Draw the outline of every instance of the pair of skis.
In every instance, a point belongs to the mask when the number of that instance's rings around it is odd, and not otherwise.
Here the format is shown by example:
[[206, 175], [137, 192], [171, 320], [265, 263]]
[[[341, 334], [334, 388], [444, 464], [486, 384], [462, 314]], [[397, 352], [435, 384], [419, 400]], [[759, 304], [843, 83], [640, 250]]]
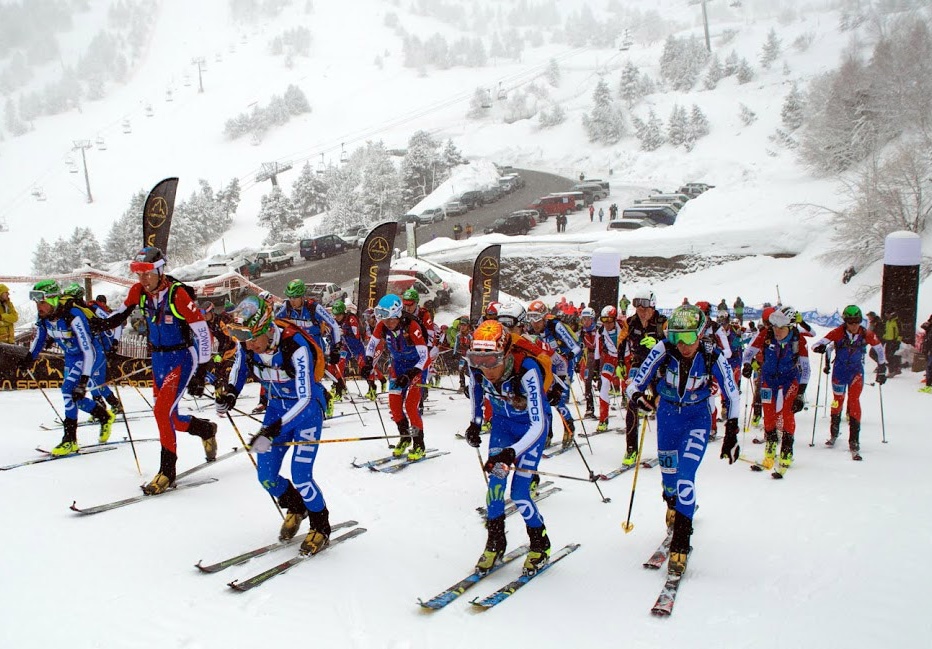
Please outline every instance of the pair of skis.
[[217, 478], [205, 478], [193, 480], [184, 480], [203, 469], [229, 458], [243, 451], [243, 448], [235, 448], [231, 451], [219, 456], [213, 461], [201, 463], [187, 470], [177, 474], [174, 485], [161, 494], [149, 495], [144, 494], [87, 508], [79, 508], [75, 500], [69, 508], [80, 515], [90, 515], [125, 507], [151, 498], [164, 496], [180, 490], [184, 490], [216, 482]]
[[[547, 488], [554, 483], [551, 481], [546, 481], [538, 485], [538, 492], [533, 496], [532, 501], [537, 502], [563, 490], [558, 487]], [[505, 501], [504, 517], [508, 517], [518, 511], [518, 507], [510, 498]], [[477, 507], [476, 510], [483, 519], [487, 516], [487, 507]]]
[[434, 448], [425, 449], [425, 456], [416, 460], [409, 460], [405, 455], [399, 456], [390, 455], [358, 464], [354, 458], [351, 465], [357, 468], [368, 468], [373, 471], [387, 473], [395, 473], [407, 468], [412, 465], [451, 453], [448, 451], [440, 451]]
[[[301, 536], [285, 541], [280, 541], [254, 549], [230, 558], [222, 560], [212, 564], [204, 565], [200, 561], [194, 566], [204, 573], [213, 574], [234, 566], [243, 564], [255, 558], [266, 555], [278, 550], [296, 546], [302, 541]], [[267, 582], [274, 577], [283, 574], [300, 563], [318, 555], [308, 555], [299, 554], [281, 563], [244, 580], [234, 580], [226, 584], [233, 590], [239, 592], [246, 592]], [[329, 543], [321, 552], [325, 551], [343, 542], [356, 537], [366, 532], [367, 528], [357, 527], [358, 521], [350, 520], [335, 524], [331, 528], [331, 533], [343, 529], [352, 528], [347, 532], [330, 539]]]
[[[607, 473], [596, 475], [597, 479], [604, 481], [611, 480], [635, 468], [635, 464], [633, 463], [629, 465], [623, 465]], [[641, 468], [649, 469], [658, 465], [660, 461], [656, 458], [649, 458], [640, 462]]]
[[[83, 456], [92, 455], [100, 452], [114, 450], [120, 445], [129, 443], [128, 439], [123, 440], [102, 443], [92, 444], [81, 447], [77, 452], [62, 456], [54, 456], [48, 450], [37, 447], [35, 450], [43, 454], [41, 457], [35, 458], [3, 466], [0, 466], [0, 471], [4, 471], [26, 466], [48, 462]], [[158, 441], [158, 438], [146, 438], [133, 441], [137, 442]]]
[[[682, 575], [668, 573], [665, 582], [657, 599], [651, 610], [651, 614], [657, 617], [669, 617], [672, 613]], [[653, 554], [643, 565], [644, 569], [660, 570], [668, 558], [673, 534], [672, 529], [667, 531], [666, 536]]]
[[[513, 550], [507, 554], [488, 571], [475, 571], [455, 584], [427, 600], [418, 599], [418, 604], [425, 609], [434, 610], [442, 609], [454, 601], [471, 588], [484, 579], [525, 554], [530, 549], [526, 544]], [[548, 561], [531, 574], [524, 574], [483, 598], [474, 598], [470, 603], [478, 609], [486, 610], [499, 604], [517, 592], [535, 578], [578, 549], [581, 545], [572, 543], [565, 546], [553, 554]]]

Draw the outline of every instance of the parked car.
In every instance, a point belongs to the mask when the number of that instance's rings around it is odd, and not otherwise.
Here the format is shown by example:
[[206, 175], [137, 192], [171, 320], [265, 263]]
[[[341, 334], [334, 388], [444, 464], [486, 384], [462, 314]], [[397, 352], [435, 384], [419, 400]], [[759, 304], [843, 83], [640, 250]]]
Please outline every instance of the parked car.
[[535, 210], [543, 216], [554, 216], [560, 214], [566, 214], [572, 211], [576, 203], [566, 196], [545, 196], [538, 199], [526, 207], [526, 209]]
[[591, 184], [597, 184], [601, 186], [604, 190], [607, 197], [610, 193], [610, 182], [597, 178], [586, 178], [582, 183]]
[[447, 216], [457, 216], [465, 214], [468, 212], [468, 206], [460, 201], [450, 201], [443, 206]]
[[337, 235], [330, 234], [319, 236], [314, 238], [301, 240], [299, 246], [301, 257], [307, 260], [317, 258], [322, 259], [346, 252], [350, 246], [346, 242]]
[[369, 226], [359, 226], [357, 227], [353, 227], [343, 232], [338, 236], [350, 247], [357, 248], [361, 246], [369, 232]]
[[419, 215], [415, 213], [410, 212], [403, 215], [398, 218], [398, 223], [403, 224], [410, 223], [408, 222], [417, 224]]
[[511, 213], [511, 215], [521, 215], [530, 219], [531, 221], [531, 227], [535, 226], [539, 222], [543, 222], [547, 220], [547, 214], [542, 214], [536, 210], [526, 209], [528, 210], [519, 210]]
[[634, 202], [635, 206], [648, 206], [652, 207], [661, 206], [668, 206], [678, 213], [683, 208], [683, 203], [677, 201], [668, 203], [655, 201], [650, 198], [645, 199], [636, 199]]
[[329, 283], [313, 283], [308, 286], [305, 293], [306, 297], [314, 298], [318, 302], [329, 308], [336, 300], [345, 300], [348, 294], [340, 288], [337, 284]]
[[294, 265], [295, 257], [294, 252], [278, 249], [272, 249], [270, 250], [263, 250], [258, 253], [257, 257], [257, 261], [261, 264], [263, 271], [275, 271], [281, 268]]
[[436, 305], [441, 306], [449, 303], [451, 296], [451, 289], [447, 282], [443, 281], [432, 268], [427, 267], [422, 270], [414, 269], [408, 269], [390, 268], [390, 275], [406, 275], [414, 277], [434, 292], [436, 296]]
[[497, 185], [492, 187], [482, 190], [482, 198], [484, 203], [488, 204], [496, 201], [501, 198], [504, 194], [503, 190]]
[[443, 207], [437, 207], [435, 208], [429, 208], [423, 211], [417, 218], [417, 223], [421, 225], [443, 221], [446, 217]]
[[678, 193], [654, 193], [648, 196], [648, 198], [651, 202], [658, 203], [669, 203], [678, 202], [684, 204], [690, 200], [690, 197], [684, 194]]
[[[405, 290], [413, 287], [420, 294], [420, 304], [432, 312], [436, 309], [438, 296], [433, 290], [415, 277], [404, 274], [393, 274], [388, 275], [387, 293], [402, 296]], [[353, 302], [358, 304], [360, 302], [358, 298], [358, 278], [354, 280], [353, 297]]]
[[560, 196], [569, 198], [571, 201], [571, 209], [574, 210], [582, 209], [587, 205], [586, 200], [586, 196], [584, 192], [579, 191], [577, 192], [555, 192], [548, 194], [551, 196]]
[[594, 198], [593, 200], [602, 200], [609, 196], [609, 190], [599, 183], [586, 181], [582, 183], [578, 183], [572, 187], [570, 191], [581, 191], [593, 194]]
[[480, 191], [467, 191], [460, 196], [458, 200], [466, 205], [471, 210], [483, 205], [485, 202]]
[[676, 220], [676, 212], [668, 206], [636, 206], [622, 210], [622, 219], [649, 219], [658, 224], [669, 225], [673, 225]]
[[609, 222], [606, 230], [613, 231], [625, 231], [655, 227], [658, 225], [653, 220], [646, 218], [642, 219], [634, 218], [622, 218], [624, 219]]
[[495, 220], [492, 224], [484, 229], [485, 234], [498, 233], [509, 235], [527, 235], [532, 227], [531, 218], [525, 214], [511, 214]]

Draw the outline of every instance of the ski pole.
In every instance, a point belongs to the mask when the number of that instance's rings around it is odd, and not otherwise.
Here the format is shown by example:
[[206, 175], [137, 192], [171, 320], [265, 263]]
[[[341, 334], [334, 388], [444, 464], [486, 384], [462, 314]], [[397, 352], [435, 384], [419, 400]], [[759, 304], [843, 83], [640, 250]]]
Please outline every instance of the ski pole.
[[817, 392], [815, 402], [815, 407], [816, 411], [814, 412], [813, 419], [812, 433], [810, 447], [814, 447], [814, 442], [819, 403], [822, 380], [821, 375], [825, 362], [825, 357], [823, 353], [820, 365], [820, 377], [817, 383]]
[[488, 476], [485, 470], [485, 465], [482, 459], [480, 450], [477, 446], [475, 449], [477, 454], [477, 456], [482, 474], [487, 487], [488, 489], [489, 481]]
[[588, 478], [573, 476], [550, 472], [521, 468], [513, 466], [509, 466], [507, 470], [515, 472], [526, 472], [547, 477], [554, 477], [577, 481], [590, 482], [596, 481], [595, 476]]
[[390, 438], [387, 432], [381, 412], [380, 407], [378, 401], [378, 394], [375, 399], [373, 399], [383, 432], [384, 438], [387, 444], [389, 449], [393, 448], [392, 444], [388, 441]]
[[626, 521], [622, 524], [622, 528], [626, 534], [631, 532], [635, 526], [630, 522], [632, 513], [642, 453], [649, 418], [645, 415], [642, 427], [640, 440], [634, 474], [628, 512]]
[[[141, 469], [137, 453], [124, 407], [121, 413], [130, 443], [139, 475], [142, 475]], [[117, 398], [120, 403], [123, 404], [119, 391], [118, 386], [114, 385], [114, 390]]]
[[150, 411], [153, 409], [153, 406], [143, 394], [135, 384], [131, 384], [137, 393], [143, 400], [146, 404]]
[[286, 442], [278, 444], [273, 444], [273, 446], [280, 446], [282, 447], [308, 445], [316, 445], [330, 443], [338, 443], [377, 440], [394, 438], [407, 437], [407, 435], [398, 434], [389, 436], [367, 436], [319, 440], [300, 441]]
[[[226, 415], [237, 436], [242, 444], [243, 448], [248, 448], [246, 443], [238, 427], [232, 418], [228, 411]], [[267, 492], [283, 520], [285, 517], [283, 511], [273, 495]], [[247, 455], [256, 470], [258, 471], [257, 462], [250, 452]]]
[[749, 429], [750, 418], [749, 415], [749, 403], [750, 399], [747, 397], [753, 398], [753, 387], [751, 379], [747, 379], [748, 389], [748, 393], [745, 397], [745, 408], [743, 429], [743, 433], [747, 433]]
[[[572, 390], [572, 386], [570, 386], [570, 390], [575, 408], [577, 413], [577, 417], [591, 454], [594, 454], [591, 445], [591, 441], [585, 428], [584, 421], [575, 392]], [[574, 436], [574, 444], [575, 442], [575, 434]]]
[[60, 416], [57, 410], [36, 378], [32, 370], [30, 369], [25, 370], [29, 376], [36, 384], [45, 399], [52, 409], [55, 414], [59, 422], [64, 422], [64, 418]]
[[[600, 497], [603, 503], [608, 503], [612, 500], [604, 496], [603, 492], [602, 492], [595, 475], [588, 464], [581, 449], [576, 440], [574, 435], [572, 439], [573, 443], [581, 458], [589, 474], [589, 479], [596, 487]], [[561, 412], [558, 409], [557, 412], [563, 422], [564, 426], [568, 425]]]
[[105, 382], [97, 386], [99, 388], [105, 387], [127, 378], [134, 376], [143, 372], [151, 370], [151, 365], [145, 365], [130, 373], [121, 375], [120, 377], [116, 377]]
[[440, 386], [431, 386], [427, 384], [422, 383], [418, 383], [417, 387], [421, 388], [425, 388], [457, 393], [462, 394], [461, 390], [457, 388], [448, 388]]
[[881, 420], [882, 428], [882, 443], [886, 444], [887, 442], [885, 434], [885, 424], [883, 403], [882, 390], [882, 385], [878, 383], [878, 387], [880, 403]]

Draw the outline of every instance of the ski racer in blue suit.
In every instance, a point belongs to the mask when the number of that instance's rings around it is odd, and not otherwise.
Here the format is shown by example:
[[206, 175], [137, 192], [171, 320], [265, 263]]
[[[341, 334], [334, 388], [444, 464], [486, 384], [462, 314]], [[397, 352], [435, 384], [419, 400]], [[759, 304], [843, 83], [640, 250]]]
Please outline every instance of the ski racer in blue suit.
[[[740, 449], [737, 445], [738, 417], [740, 410], [740, 396], [730, 368], [721, 350], [713, 344], [699, 340], [707, 321], [705, 314], [696, 306], [684, 305], [675, 309], [668, 320], [667, 337], [653, 347], [627, 389], [627, 396], [645, 411], [657, 409], [658, 451], [663, 481], [663, 496], [668, 505], [667, 518], [668, 533], [672, 533], [669, 563], [669, 572], [680, 575], [685, 571], [696, 501], [696, 474], [705, 452], [711, 427], [712, 395], [711, 384], [714, 378], [720, 387], [727, 407], [726, 433], [720, 457], [728, 459], [730, 464], [737, 460]], [[657, 396], [645, 391], [657, 376]]]
[[567, 403], [570, 395], [573, 372], [582, 353], [582, 349], [577, 340], [564, 324], [549, 314], [549, 310], [544, 302], [536, 300], [530, 303], [527, 310], [528, 333], [536, 336], [554, 351], [552, 358], [552, 367], [555, 380], [547, 396], [550, 404], [556, 408], [564, 421], [569, 433], [565, 438], [569, 442], [575, 431], [574, 420]]
[[[265, 389], [269, 400], [261, 429], [250, 441], [251, 451], [257, 452], [257, 475], [260, 485], [288, 511], [280, 532], [280, 541], [294, 538], [303, 519], [308, 517], [310, 529], [301, 547], [302, 554], [315, 554], [328, 546], [331, 529], [326, 501], [312, 474], [319, 445], [305, 443], [320, 441], [326, 401], [321, 381], [325, 363], [322, 350], [311, 337], [287, 321], [273, 320], [271, 305], [261, 298], [250, 296], [243, 300], [233, 313], [234, 322], [227, 327], [230, 335], [239, 342], [230, 375], [230, 390], [216, 397], [218, 415], [226, 415], [234, 405], [249, 373], [253, 373]], [[296, 442], [291, 464], [292, 483], [280, 473], [288, 442]]]

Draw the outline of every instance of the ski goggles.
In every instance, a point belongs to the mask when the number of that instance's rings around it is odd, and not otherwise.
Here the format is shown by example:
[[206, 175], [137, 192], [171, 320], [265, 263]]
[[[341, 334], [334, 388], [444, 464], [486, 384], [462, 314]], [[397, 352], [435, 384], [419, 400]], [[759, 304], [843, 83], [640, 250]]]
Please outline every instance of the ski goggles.
[[130, 273], [143, 273], [152, 272], [164, 266], [164, 260], [159, 260], [155, 262], [133, 261], [130, 264]]
[[862, 320], [862, 318], [855, 316], [850, 316], [852, 317], [847, 317], [843, 318], [843, 320], [845, 324], [861, 324]]
[[645, 298], [635, 298], [632, 303], [635, 308], [641, 307], [648, 308], [654, 308], [654, 306], [650, 300]]
[[35, 302], [47, 302], [53, 305], [57, 305], [60, 294], [58, 293], [48, 293], [44, 291], [36, 290], [31, 290], [29, 293], [29, 300]]
[[252, 330], [246, 327], [237, 325], [228, 325], [226, 329], [228, 333], [231, 337], [239, 342], [247, 342], [254, 339], [255, 335], [253, 334]]
[[520, 323], [516, 317], [508, 315], [500, 315], [496, 318], [502, 325], [504, 327], [509, 328], [513, 328], [519, 325]]
[[669, 331], [666, 338], [674, 345], [682, 343], [682, 344], [689, 345], [695, 344], [698, 340], [699, 336], [698, 332], [692, 331]]
[[527, 320], [530, 322], [538, 322], [542, 321], [546, 317], [545, 313], [536, 312], [532, 311], [527, 313]]
[[467, 361], [470, 366], [481, 369], [494, 368], [504, 363], [504, 351], [485, 351], [469, 350], [466, 355]]
[[604, 323], [608, 323], [616, 321], [614, 320], [616, 319], [610, 316], [605, 316], [607, 317], [601, 317], [599, 318], [600, 322]]

